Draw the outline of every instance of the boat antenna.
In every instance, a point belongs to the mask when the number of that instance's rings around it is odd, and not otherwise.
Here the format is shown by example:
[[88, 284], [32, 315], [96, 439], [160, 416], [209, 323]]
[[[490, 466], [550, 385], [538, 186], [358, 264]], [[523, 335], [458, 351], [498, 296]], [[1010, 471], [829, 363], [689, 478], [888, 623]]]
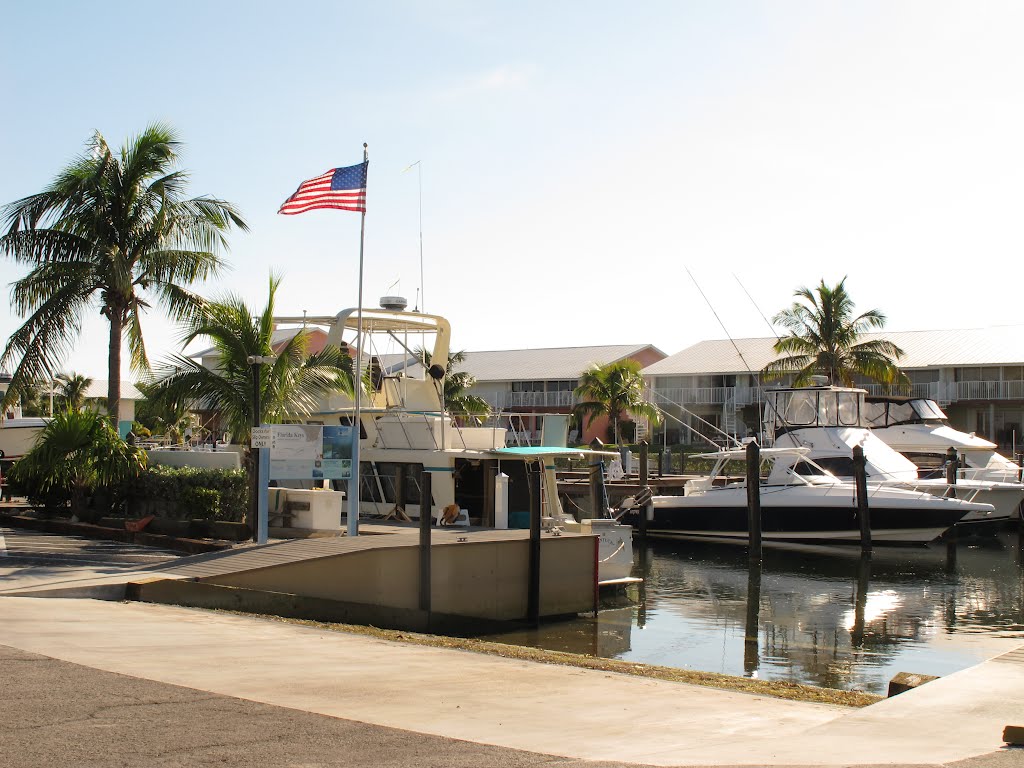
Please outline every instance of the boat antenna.
[[420, 293], [423, 293], [424, 301], [423, 311], [425, 312], [425, 292], [424, 287], [423, 250], [422, 209], [422, 165], [420, 160], [416, 160], [404, 169], [403, 173], [407, 172], [414, 167], [417, 167], [418, 177], [418, 192], [419, 236], [420, 279], [420, 288], [417, 297], [417, 306], [419, 305]]

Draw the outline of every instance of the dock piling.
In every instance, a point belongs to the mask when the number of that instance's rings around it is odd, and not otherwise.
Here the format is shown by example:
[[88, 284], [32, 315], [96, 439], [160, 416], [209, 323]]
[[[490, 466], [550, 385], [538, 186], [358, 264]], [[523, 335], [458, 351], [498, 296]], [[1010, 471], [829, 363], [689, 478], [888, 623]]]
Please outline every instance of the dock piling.
[[420, 570], [420, 584], [419, 607], [429, 615], [431, 608], [431, 564], [432, 492], [431, 483], [432, 477], [430, 471], [422, 471], [420, 480], [421, 498], [420, 497], [419, 540]]
[[956, 449], [951, 446], [947, 451], [946, 456], [945, 471], [946, 481], [948, 485], [948, 496], [955, 499], [957, 495], [956, 487], [959, 461]]
[[748, 513], [748, 554], [750, 559], [760, 561], [762, 550], [762, 529], [760, 495], [760, 451], [757, 442], [751, 441], [746, 448], [746, 482]]
[[530, 518], [528, 593], [527, 607], [528, 621], [535, 626], [539, 625], [540, 611], [540, 564], [541, 532], [541, 486], [543, 478], [543, 460], [539, 460], [530, 464], [530, 469], [528, 473]]
[[[640, 455], [639, 462], [639, 477], [640, 493], [643, 498], [649, 499], [651, 495], [649, 485], [649, 468], [648, 464], [649, 454], [649, 447], [647, 441], [641, 441], [639, 445], [639, 451]], [[638, 528], [641, 538], [646, 538], [648, 522], [648, 511], [652, 502], [648, 501], [646, 503], [639, 505], [639, 524]]]
[[852, 455], [856, 491], [857, 513], [859, 522], [861, 547], [863, 551], [868, 552], [872, 550], [870, 519], [866, 473], [866, 462], [863, 447], [859, 445], [853, 447]]

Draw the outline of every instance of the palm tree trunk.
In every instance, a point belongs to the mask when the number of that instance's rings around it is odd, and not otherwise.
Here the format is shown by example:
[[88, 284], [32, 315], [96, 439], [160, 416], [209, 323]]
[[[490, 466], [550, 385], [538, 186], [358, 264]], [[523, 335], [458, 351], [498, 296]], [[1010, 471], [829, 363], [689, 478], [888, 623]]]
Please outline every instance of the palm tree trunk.
[[109, 316], [110, 325], [108, 349], [108, 386], [107, 409], [115, 428], [118, 429], [120, 408], [121, 390], [120, 383], [121, 361], [121, 348], [123, 329], [123, 312], [118, 308], [111, 308]]

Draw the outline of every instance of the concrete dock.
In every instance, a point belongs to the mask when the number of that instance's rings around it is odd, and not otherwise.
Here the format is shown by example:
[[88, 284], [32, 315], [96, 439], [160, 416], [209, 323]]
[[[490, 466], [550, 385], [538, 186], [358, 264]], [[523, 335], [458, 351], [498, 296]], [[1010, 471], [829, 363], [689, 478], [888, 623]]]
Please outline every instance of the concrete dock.
[[[15, 567], [0, 570], [0, 654], [6, 668], [45, 670], [42, 660], [58, 660], [66, 677], [76, 670], [119, 675], [280, 709], [288, 718], [302, 712], [365, 728], [369, 745], [384, 732], [410, 747], [404, 765], [450, 765], [439, 757], [448, 749], [480, 750], [478, 765], [521, 765], [584, 760], [612, 764], [681, 765], [853, 765], [978, 766], [1024, 765], [1024, 749], [1003, 747], [1003, 726], [1024, 724], [1024, 646], [861, 710], [784, 700], [606, 672], [521, 661], [456, 650], [405, 644], [254, 617], [168, 606], [83, 598], [93, 587], [103, 597], [115, 581], [139, 577], [130, 570], [49, 574], [34, 572], [21, 579]], [[62, 742], [61, 730], [26, 718], [18, 699], [35, 700], [41, 691], [12, 687], [10, 674], [3, 689], [4, 717], [0, 719], [0, 766], [44, 765], [48, 762], [17, 762], [17, 744], [33, 745], [47, 732], [55, 740], [52, 764], [105, 765], [109, 763], [60, 759], [72, 747]], [[250, 764], [339, 765], [374, 764], [370, 748], [366, 760], [257, 762]], [[182, 763], [164, 760], [121, 761], [109, 765], [205, 764], [201, 749]], [[413, 748], [417, 739], [441, 739], [436, 756]], [[73, 585], [79, 597], [29, 597]], [[132, 739], [151, 726], [144, 720], [131, 724]], [[59, 678], [48, 692], [60, 699]]]

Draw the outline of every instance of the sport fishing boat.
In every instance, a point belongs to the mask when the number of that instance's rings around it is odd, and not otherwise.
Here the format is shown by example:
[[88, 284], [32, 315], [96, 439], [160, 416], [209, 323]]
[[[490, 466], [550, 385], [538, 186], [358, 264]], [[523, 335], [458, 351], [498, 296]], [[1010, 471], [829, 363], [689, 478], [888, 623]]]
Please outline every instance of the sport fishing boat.
[[[370, 372], [371, 390], [359, 415], [360, 441], [359, 518], [410, 522], [428, 513], [436, 523], [491, 528], [528, 527], [531, 494], [539, 487], [542, 525], [546, 530], [594, 534], [598, 539], [599, 583], [628, 579], [633, 563], [631, 527], [619, 524], [610, 514], [578, 519], [564, 510], [557, 491], [555, 459], [590, 454], [595, 462], [605, 454], [563, 445], [520, 446], [507, 444], [508, 430], [497, 417], [480, 418], [450, 413], [444, 401], [444, 379], [450, 352], [450, 323], [439, 315], [404, 311], [404, 302], [382, 300], [381, 309], [347, 309], [333, 317], [275, 318], [280, 323], [305, 323], [329, 328], [327, 343], [352, 349], [361, 343], [364, 363]], [[331, 397], [307, 421], [312, 424], [352, 426], [355, 414], [350, 398], [340, 395]], [[431, 509], [421, 510], [421, 475], [431, 473]], [[424, 365], [423, 349], [429, 353], [428, 365]]]
[[935, 401], [925, 398], [867, 395], [865, 399], [864, 423], [887, 444], [915, 463], [922, 473], [941, 473], [949, 448], [955, 449], [960, 460], [959, 477], [980, 480], [1017, 484], [1021, 482], [1021, 466], [999, 453], [996, 444], [974, 434], [960, 431], [950, 425], [947, 416]]
[[[804, 446], [761, 449], [762, 471], [759, 489], [762, 535], [764, 541], [811, 543], [858, 543], [861, 537], [855, 484], [837, 477], [810, 458], [812, 449]], [[716, 462], [708, 476], [687, 482], [683, 496], [654, 496], [647, 531], [652, 534], [693, 538], [746, 541], [748, 537], [747, 480], [729, 481], [730, 476], [744, 476], [745, 448], [739, 448], [700, 455]], [[924, 545], [941, 537], [968, 513], [991, 513], [992, 506], [874, 482], [868, 483], [869, 514], [872, 542], [890, 545]]]
[[865, 403], [866, 391], [858, 388], [831, 386], [823, 383], [823, 377], [814, 377], [819, 381], [815, 386], [771, 389], [767, 391], [763, 425], [767, 442], [777, 447], [807, 447], [812, 460], [835, 476], [844, 479], [853, 478], [852, 449], [858, 445], [863, 448], [869, 480], [942, 496], [958, 498], [993, 506], [989, 512], [972, 511], [959, 521], [961, 532], [995, 532], [996, 526], [991, 525], [1014, 517], [1024, 496], [1024, 485], [971, 478], [959, 479], [954, 487], [943, 478], [922, 478], [916, 465], [882, 439], [879, 430], [869, 429], [865, 416], [875, 412]]

